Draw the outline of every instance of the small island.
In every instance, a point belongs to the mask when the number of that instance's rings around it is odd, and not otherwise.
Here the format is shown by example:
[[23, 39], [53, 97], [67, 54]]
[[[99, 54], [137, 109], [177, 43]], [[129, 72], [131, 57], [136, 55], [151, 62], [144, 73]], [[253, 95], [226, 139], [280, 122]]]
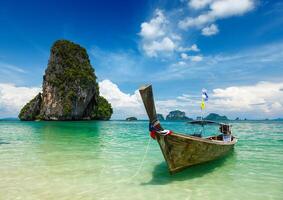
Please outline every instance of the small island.
[[174, 110], [176, 111], [172, 111], [166, 116], [166, 120], [171, 121], [185, 121], [192, 120], [192, 119], [186, 116], [185, 112], [179, 111], [181, 110]]
[[137, 121], [137, 118], [135, 117], [130, 117], [126, 118], [126, 121]]
[[77, 44], [67, 40], [58, 40], [53, 45], [50, 52], [50, 56], [47, 68], [43, 77], [43, 91], [36, 96], [22, 108], [18, 116], [20, 120], [28, 121], [39, 120], [59, 120], [63, 121], [68, 120], [109, 120], [113, 112], [111, 105], [105, 98], [99, 95], [99, 87], [97, 82], [97, 78], [91, 65], [86, 49]]
[[218, 114], [214, 113], [210, 113], [209, 115], [204, 118], [205, 120], [216, 121], [225, 121], [229, 120], [226, 116], [222, 116]]

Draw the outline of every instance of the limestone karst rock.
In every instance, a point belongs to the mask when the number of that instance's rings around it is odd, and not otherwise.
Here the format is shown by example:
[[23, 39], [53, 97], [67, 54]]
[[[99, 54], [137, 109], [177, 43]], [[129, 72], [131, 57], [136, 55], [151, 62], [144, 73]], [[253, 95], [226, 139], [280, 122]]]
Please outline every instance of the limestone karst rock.
[[[37, 109], [33, 111], [31, 106], [27, 109], [23, 110], [27, 105], [31, 104], [33, 100], [26, 105], [21, 111], [19, 118], [22, 120], [32, 120], [36, 119], [47, 120], [71, 120], [94, 119], [101, 119], [105, 120], [110, 118], [112, 114], [111, 104], [108, 103], [106, 99], [103, 101], [103, 105], [104, 112], [98, 115], [94, 114], [99, 110], [99, 89], [94, 70], [91, 65], [88, 55], [85, 49], [79, 45], [66, 40], [58, 40], [52, 45], [48, 66], [43, 77], [43, 93], [36, 96], [41, 98], [40, 105], [34, 106]], [[26, 117], [33, 113], [32, 118]], [[105, 112], [108, 116], [103, 116]], [[38, 113], [38, 107], [40, 108]]]

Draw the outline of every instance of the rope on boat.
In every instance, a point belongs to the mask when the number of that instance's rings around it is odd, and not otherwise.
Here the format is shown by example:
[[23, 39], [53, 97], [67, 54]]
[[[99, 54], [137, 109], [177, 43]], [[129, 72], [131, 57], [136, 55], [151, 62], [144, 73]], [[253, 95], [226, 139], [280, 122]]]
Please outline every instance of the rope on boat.
[[148, 152], [150, 146], [151, 138], [149, 137], [147, 144], [147, 145], [143, 158], [137, 171], [131, 178], [131, 179], [137, 176], [141, 170], [143, 165]]
[[123, 181], [124, 180], [119, 181], [119, 183], [124, 182], [125, 182], [129, 181], [135, 177], [139, 174], [141, 170], [145, 160], [148, 153], [151, 141], [151, 137], [149, 137], [149, 139], [147, 143], [147, 147], [146, 147], [144, 155], [139, 165], [139, 167], [135, 174], [133, 175], [128, 179]]

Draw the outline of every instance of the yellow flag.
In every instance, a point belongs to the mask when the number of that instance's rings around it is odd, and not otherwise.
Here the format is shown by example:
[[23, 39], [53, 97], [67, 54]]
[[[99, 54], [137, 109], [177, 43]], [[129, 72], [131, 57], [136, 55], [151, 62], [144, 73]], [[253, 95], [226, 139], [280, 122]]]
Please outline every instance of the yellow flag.
[[204, 110], [205, 108], [205, 103], [203, 99], [202, 98], [201, 105], [201, 109]]

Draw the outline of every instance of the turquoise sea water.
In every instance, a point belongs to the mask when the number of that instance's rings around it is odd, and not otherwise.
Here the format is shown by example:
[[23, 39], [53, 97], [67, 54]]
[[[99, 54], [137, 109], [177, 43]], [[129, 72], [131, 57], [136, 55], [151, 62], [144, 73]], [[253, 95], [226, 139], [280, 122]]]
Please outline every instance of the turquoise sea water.
[[[120, 121], [98, 122], [35, 122], [1, 121], [0, 129], [0, 199], [6, 200], [23, 199], [67, 199], [164, 199], [218, 199], [247, 199], [252, 200], [283, 199], [283, 122], [247, 122], [233, 123], [233, 132], [240, 139], [233, 152], [225, 158], [205, 164], [192, 167], [182, 172], [172, 176], [168, 173], [166, 164], [156, 142], [149, 139], [147, 121], [128, 122]], [[181, 122], [164, 122], [163, 124], [166, 128], [182, 132], [190, 132], [192, 128]], [[146, 150], [149, 141], [149, 150], [142, 166], [140, 165]], [[205, 134], [210, 134], [214, 131], [211, 127]]]

